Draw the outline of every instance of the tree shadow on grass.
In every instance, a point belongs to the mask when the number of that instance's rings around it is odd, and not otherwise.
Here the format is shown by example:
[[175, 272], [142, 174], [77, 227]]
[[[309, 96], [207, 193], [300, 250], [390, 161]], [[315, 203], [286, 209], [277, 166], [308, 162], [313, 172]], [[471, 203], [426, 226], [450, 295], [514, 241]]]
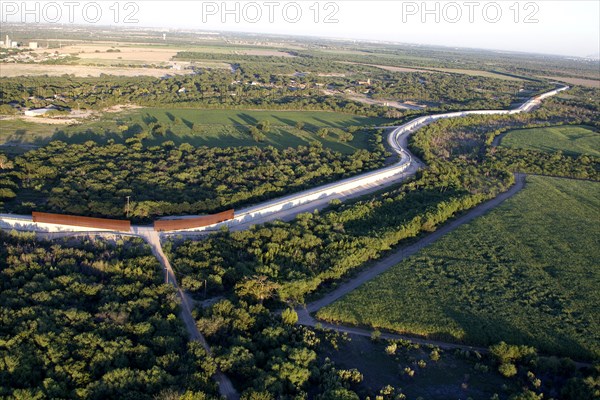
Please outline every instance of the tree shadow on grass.
[[147, 125], [149, 125], [153, 123], [157, 123], [158, 121], [158, 119], [154, 116], [153, 116], [148, 113], [147, 113], [142, 116], [142, 121]]
[[321, 126], [326, 126], [334, 128], [339, 128], [337, 127], [343, 126], [343, 124], [341, 125], [335, 124], [333, 123], [317, 117], [313, 117], [313, 119], [321, 123], [323, 125]]
[[[248, 114], [244, 113], [238, 113], [237, 116], [239, 118], [246, 124], [251, 125], [256, 125], [259, 121], [254, 117]], [[230, 121], [234, 122], [234, 125], [237, 124], [239, 125], [239, 122], [232, 118], [228, 118], [230, 119]]]
[[176, 118], [175, 115], [170, 112], [165, 112], [165, 114], [169, 119], [172, 122], [174, 122]]
[[190, 129], [193, 129], [193, 122], [189, 121], [188, 119], [182, 118], [183, 123]]
[[[570, 357], [579, 360], [588, 360], [594, 357], [591, 350], [584, 347], [570, 336], [551, 327], [546, 326], [537, 328], [537, 322], [532, 319], [525, 322], [533, 328], [529, 332], [519, 327], [513, 322], [499, 316], [490, 314], [479, 315], [456, 306], [446, 306], [444, 313], [459, 325], [466, 334], [459, 341], [466, 344], [487, 347], [502, 341], [510, 344], [531, 346], [537, 349], [541, 354]], [[458, 341], [446, 332], [439, 332], [431, 336], [441, 340]], [[543, 333], [542, 337], [536, 335], [536, 330]]]
[[291, 126], [289, 127], [294, 127], [296, 123], [297, 122], [290, 119], [278, 117], [279, 116], [274, 115], [273, 117], [277, 120], [286, 125]]
[[110, 139], [118, 143], [124, 143], [125, 139], [125, 135], [114, 132], [113, 131], [105, 130], [101, 132], [97, 132], [90, 129], [84, 131], [68, 134], [62, 130], [57, 131], [49, 138], [35, 140], [33, 144], [40, 145], [44, 145], [54, 141], [60, 141], [71, 144], [81, 144], [89, 141], [93, 141], [99, 144], [106, 144]]

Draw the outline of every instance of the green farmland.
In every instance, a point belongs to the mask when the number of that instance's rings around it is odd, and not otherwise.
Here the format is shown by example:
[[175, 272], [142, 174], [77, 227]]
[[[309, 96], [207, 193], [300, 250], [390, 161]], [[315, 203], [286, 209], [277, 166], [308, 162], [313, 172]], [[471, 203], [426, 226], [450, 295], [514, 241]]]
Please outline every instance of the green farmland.
[[[322, 142], [325, 147], [348, 154], [362, 148], [369, 148], [369, 134], [363, 131], [354, 132], [352, 139], [345, 141], [343, 137], [344, 129], [351, 126], [372, 127], [388, 122], [388, 119], [363, 117], [341, 113], [317, 111], [266, 111], [174, 109], [144, 108], [116, 114], [105, 114], [96, 120], [88, 121], [82, 124], [68, 126], [41, 124], [17, 120], [4, 120], [0, 132], [0, 143], [29, 144], [43, 145], [52, 140], [62, 140], [68, 143], [82, 143], [88, 140], [104, 143], [110, 139], [121, 142], [141, 132], [148, 131], [157, 123], [161, 125], [163, 131], [148, 138], [150, 144], [158, 144], [171, 139], [176, 144], [189, 143], [195, 146], [223, 147], [236, 146], [273, 146], [280, 149], [302, 145], [306, 145], [315, 140]], [[263, 121], [268, 121], [271, 126], [263, 141], [257, 142], [249, 132], [249, 128]], [[325, 128], [329, 131], [324, 137], [317, 135], [318, 130]], [[300, 129], [296, 126], [297, 122], [304, 125]]]
[[485, 346], [502, 341], [531, 345], [546, 353], [584, 359], [598, 359], [600, 355], [600, 322], [597, 317], [600, 304], [600, 252], [598, 214], [600, 207], [600, 183], [530, 176], [525, 189], [488, 214], [462, 227], [331, 305], [318, 312], [318, 318], [341, 323], [370, 326], [408, 334]]
[[565, 154], [575, 156], [588, 155], [600, 157], [600, 134], [588, 126], [567, 125], [565, 126], [560, 126], [514, 130], [507, 132], [501, 143], [502, 145], [507, 147], [548, 152], [554, 152], [561, 151]]

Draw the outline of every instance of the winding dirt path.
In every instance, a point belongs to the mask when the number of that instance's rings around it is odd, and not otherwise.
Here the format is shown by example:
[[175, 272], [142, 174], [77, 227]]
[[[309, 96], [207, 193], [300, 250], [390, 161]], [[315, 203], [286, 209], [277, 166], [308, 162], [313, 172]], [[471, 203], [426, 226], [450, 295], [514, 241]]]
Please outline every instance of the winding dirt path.
[[[199, 342], [204, 348], [209, 355], [213, 355], [211, 349], [204, 337], [198, 329], [194, 318], [192, 314], [193, 302], [183, 290], [179, 286], [176, 279], [175, 274], [169, 261], [162, 249], [159, 233], [151, 228], [139, 228], [137, 233], [140, 237], [144, 238], [151, 248], [152, 252], [158, 260], [165, 271], [165, 279], [167, 284], [172, 284], [175, 288], [181, 303], [181, 307], [180, 316], [190, 336], [190, 340]], [[229, 400], [237, 400], [240, 396], [229, 379], [225, 374], [218, 370], [212, 378], [217, 382], [220, 394], [222, 396]]]

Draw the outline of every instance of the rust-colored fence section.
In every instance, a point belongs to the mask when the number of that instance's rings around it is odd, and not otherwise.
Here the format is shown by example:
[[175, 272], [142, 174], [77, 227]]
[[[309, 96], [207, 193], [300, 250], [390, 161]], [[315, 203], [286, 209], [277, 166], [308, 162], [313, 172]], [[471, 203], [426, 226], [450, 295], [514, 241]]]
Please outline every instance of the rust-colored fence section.
[[84, 227], [102, 229], [117, 231], [130, 231], [131, 226], [130, 221], [98, 218], [78, 216], [37, 212], [32, 212], [32, 217], [34, 222], [67, 225]]
[[230, 220], [234, 218], [234, 209], [215, 214], [198, 217], [179, 219], [159, 220], [154, 222], [154, 229], [157, 231], [173, 231], [178, 230], [198, 228]]

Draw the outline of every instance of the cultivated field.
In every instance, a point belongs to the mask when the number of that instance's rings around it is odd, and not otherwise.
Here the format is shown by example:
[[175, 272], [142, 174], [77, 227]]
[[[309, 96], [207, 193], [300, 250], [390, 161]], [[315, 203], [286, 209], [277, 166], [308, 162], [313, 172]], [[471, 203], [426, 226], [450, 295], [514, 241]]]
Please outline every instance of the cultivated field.
[[[472, 76], [476, 76], [516, 81], [521, 81], [522, 79], [515, 77], [489, 71], [479, 70], [463, 69], [441, 68], [416, 68], [401, 66], [392, 66], [372, 64], [360, 64], [363, 65], [370, 66], [393, 72], [412, 72], [431, 73], [440, 72], [462, 74]], [[359, 64], [357, 63], [349, 63], [352, 64]]]
[[532, 345], [547, 353], [585, 359], [598, 359], [600, 355], [600, 322], [597, 317], [600, 300], [600, 271], [597, 266], [600, 255], [600, 227], [597, 223], [600, 204], [600, 183], [543, 177], [528, 177], [525, 189], [488, 214], [464, 226], [335, 303], [319, 311], [318, 318], [348, 324], [366, 325], [409, 334], [486, 346], [503, 340], [510, 343]]
[[521, 81], [522, 79], [517, 77], [511, 76], [506, 75], [490, 71], [478, 70], [464, 69], [442, 68], [431, 68], [431, 70], [435, 71], [451, 73], [462, 74], [472, 76], [477, 76], [489, 78], [493, 78], [506, 80], [517, 81]]
[[576, 77], [571, 78], [567, 77], [568, 78], [562, 77], [544, 77], [542, 78], [555, 80], [563, 82], [570, 84], [600, 89], [600, 79], [594, 79], [574, 78]]
[[559, 126], [539, 128], [513, 130], [506, 133], [500, 144], [507, 147], [550, 152], [562, 151], [565, 154], [576, 156], [583, 155], [588, 155], [600, 157], [600, 134], [589, 127], [567, 125], [569, 126]]
[[429, 70], [409, 67], [386, 66], [386, 65], [365, 64], [350, 62], [340, 62], [344, 64], [362, 65], [379, 68], [387, 71], [396, 72], [422, 72], [429, 73], [434, 72]]
[[[279, 148], [296, 147], [300, 145], [306, 145], [315, 140], [321, 141], [324, 146], [345, 153], [351, 153], [360, 148], [368, 148], [368, 138], [367, 134], [356, 132], [352, 141], [345, 143], [338, 138], [341, 129], [352, 125], [363, 126], [376, 126], [389, 121], [381, 118], [369, 118], [333, 112], [269, 111], [230, 110], [161, 109], [139, 109], [125, 115], [120, 121], [130, 126], [138, 125], [142, 126], [155, 121], [170, 128], [164, 138], [156, 138], [157, 141], [172, 140], [177, 143], [187, 142], [196, 146], [204, 145], [214, 147], [269, 145]], [[248, 132], [249, 127], [262, 121], [269, 121], [271, 128], [263, 142], [257, 143]], [[317, 137], [316, 132], [321, 128], [326, 128], [331, 131], [325, 138]], [[296, 121], [304, 123], [303, 129], [299, 130], [295, 128]], [[99, 123], [99, 127], [106, 128], [107, 121]]]
[[162, 77], [168, 75], [179, 75], [192, 73], [192, 70], [178, 70], [162, 68], [114, 67], [108, 66], [98, 67], [83, 65], [53, 65], [31, 64], [7, 63], [2, 63], [0, 66], [0, 77], [35, 76], [47, 75], [52, 76], [73, 75], [77, 77], [89, 77], [87, 76], [97, 77], [102, 74], [134, 77], [135, 76], [141, 76]]
[[177, 53], [176, 49], [165, 47], [137, 47], [103, 44], [80, 44], [76, 45], [63, 47], [57, 51], [66, 54], [72, 54], [82, 59], [101, 59], [112, 60], [135, 61], [145, 62], [150, 64], [155, 63], [167, 62], [171, 60], [173, 56]]

